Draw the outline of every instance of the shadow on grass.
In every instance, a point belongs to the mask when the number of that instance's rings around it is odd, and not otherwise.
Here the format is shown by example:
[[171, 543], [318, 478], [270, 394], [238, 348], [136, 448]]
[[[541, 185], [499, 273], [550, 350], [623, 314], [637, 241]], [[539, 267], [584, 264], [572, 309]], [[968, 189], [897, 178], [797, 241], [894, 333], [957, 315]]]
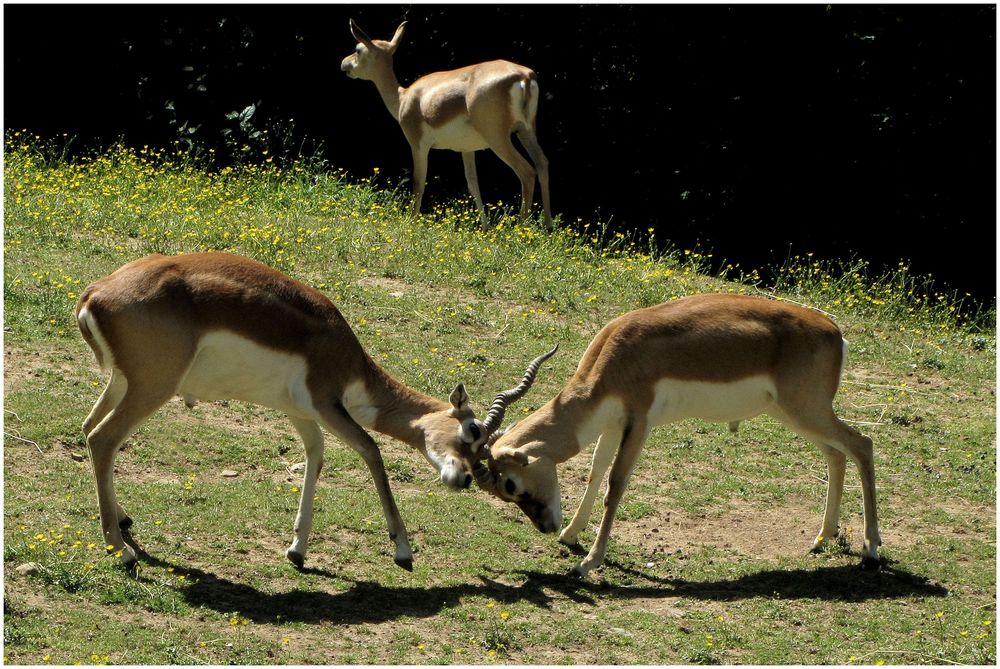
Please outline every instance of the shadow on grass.
[[719, 601], [731, 601], [761, 597], [773, 599], [812, 599], [849, 602], [914, 597], [944, 597], [948, 589], [889, 564], [876, 573], [863, 572], [856, 566], [837, 566], [812, 569], [766, 570], [729, 579], [698, 581], [658, 577], [608, 561], [605, 567], [626, 574], [635, 581], [647, 581], [645, 585], [618, 585], [566, 575], [529, 571], [497, 572], [479, 575], [480, 582], [426, 587], [387, 586], [373, 581], [357, 581], [320, 569], [304, 569], [303, 573], [351, 584], [345, 591], [333, 592], [297, 589], [280, 593], [265, 593], [252, 586], [224, 579], [205, 571], [165, 562], [138, 549], [141, 561], [164, 568], [171, 567], [189, 582], [181, 593], [191, 606], [201, 606], [224, 613], [236, 612], [258, 623], [380, 623], [403, 617], [427, 618], [461, 604], [465, 598], [484, 597], [507, 603], [527, 601], [541, 608], [550, 608], [554, 602], [564, 599], [591, 606], [601, 600], [653, 599], [678, 597]]

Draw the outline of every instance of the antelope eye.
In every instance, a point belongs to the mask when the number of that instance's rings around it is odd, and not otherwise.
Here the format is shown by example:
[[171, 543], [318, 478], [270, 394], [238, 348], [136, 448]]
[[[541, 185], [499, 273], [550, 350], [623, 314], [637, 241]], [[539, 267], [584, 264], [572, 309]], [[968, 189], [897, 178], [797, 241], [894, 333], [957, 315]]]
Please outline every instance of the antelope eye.
[[513, 480], [507, 479], [504, 485], [506, 492], [510, 495], [514, 495], [517, 489], [515, 484]]
[[471, 422], [469, 426], [469, 430], [472, 436], [474, 441], [478, 441], [481, 438], [482, 434], [481, 430], [475, 422]]

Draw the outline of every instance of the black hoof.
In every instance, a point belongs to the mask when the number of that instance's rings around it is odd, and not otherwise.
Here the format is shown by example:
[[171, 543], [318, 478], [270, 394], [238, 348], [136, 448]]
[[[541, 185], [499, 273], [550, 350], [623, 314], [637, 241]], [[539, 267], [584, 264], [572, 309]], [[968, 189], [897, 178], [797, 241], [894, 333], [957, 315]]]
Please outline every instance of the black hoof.
[[582, 579], [584, 575], [576, 566], [568, 572], [568, 576], [575, 578]]
[[402, 559], [397, 558], [393, 560], [397, 565], [406, 570], [412, 573], [413, 567], [412, 558], [408, 558]]
[[289, 551], [285, 553], [287, 558], [298, 570], [304, 569], [304, 556], [296, 552]]
[[861, 570], [866, 571], [876, 572], [880, 570], [882, 564], [880, 559], [868, 556], [864, 556], [861, 561], [860, 566]]
[[136, 558], [129, 556], [124, 556], [122, 559], [122, 565], [126, 572], [127, 573], [132, 576], [138, 576], [138, 562]]

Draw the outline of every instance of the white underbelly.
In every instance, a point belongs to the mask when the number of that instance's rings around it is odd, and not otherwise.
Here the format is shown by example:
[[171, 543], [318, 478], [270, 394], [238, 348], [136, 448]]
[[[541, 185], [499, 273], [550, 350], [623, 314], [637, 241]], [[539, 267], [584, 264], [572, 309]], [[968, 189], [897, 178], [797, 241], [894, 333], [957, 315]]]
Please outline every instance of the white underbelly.
[[730, 382], [710, 382], [663, 379], [656, 383], [654, 398], [648, 416], [650, 426], [658, 425], [687, 418], [726, 422], [749, 419], [764, 412], [773, 405], [776, 394], [776, 389], [770, 377], [761, 375]]
[[245, 401], [276, 409], [298, 417], [316, 419], [316, 415], [306, 383], [307, 365], [303, 356], [268, 348], [229, 332], [212, 332], [202, 337], [192, 365], [176, 391], [189, 402], [228, 399]]

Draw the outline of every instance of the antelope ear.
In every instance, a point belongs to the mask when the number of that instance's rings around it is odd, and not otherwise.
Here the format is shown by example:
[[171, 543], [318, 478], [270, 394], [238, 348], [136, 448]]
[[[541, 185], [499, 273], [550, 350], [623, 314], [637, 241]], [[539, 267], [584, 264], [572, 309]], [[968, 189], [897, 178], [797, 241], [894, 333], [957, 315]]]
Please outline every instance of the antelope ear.
[[452, 392], [449, 398], [452, 405], [455, 409], [461, 409], [469, 403], [469, 397], [463, 383], [459, 383]]
[[370, 47], [371, 45], [371, 40], [363, 30], [350, 18], [349, 23], [351, 32], [356, 40]]
[[394, 53], [399, 44], [400, 39], [404, 33], [407, 22], [403, 21], [396, 30], [394, 35], [390, 42], [390, 53]]
[[503, 465], [507, 464], [520, 466], [522, 467], [528, 465], [532, 459], [527, 454], [521, 451], [507, 451], [497, 456], [496, 461], [498, 465]]

